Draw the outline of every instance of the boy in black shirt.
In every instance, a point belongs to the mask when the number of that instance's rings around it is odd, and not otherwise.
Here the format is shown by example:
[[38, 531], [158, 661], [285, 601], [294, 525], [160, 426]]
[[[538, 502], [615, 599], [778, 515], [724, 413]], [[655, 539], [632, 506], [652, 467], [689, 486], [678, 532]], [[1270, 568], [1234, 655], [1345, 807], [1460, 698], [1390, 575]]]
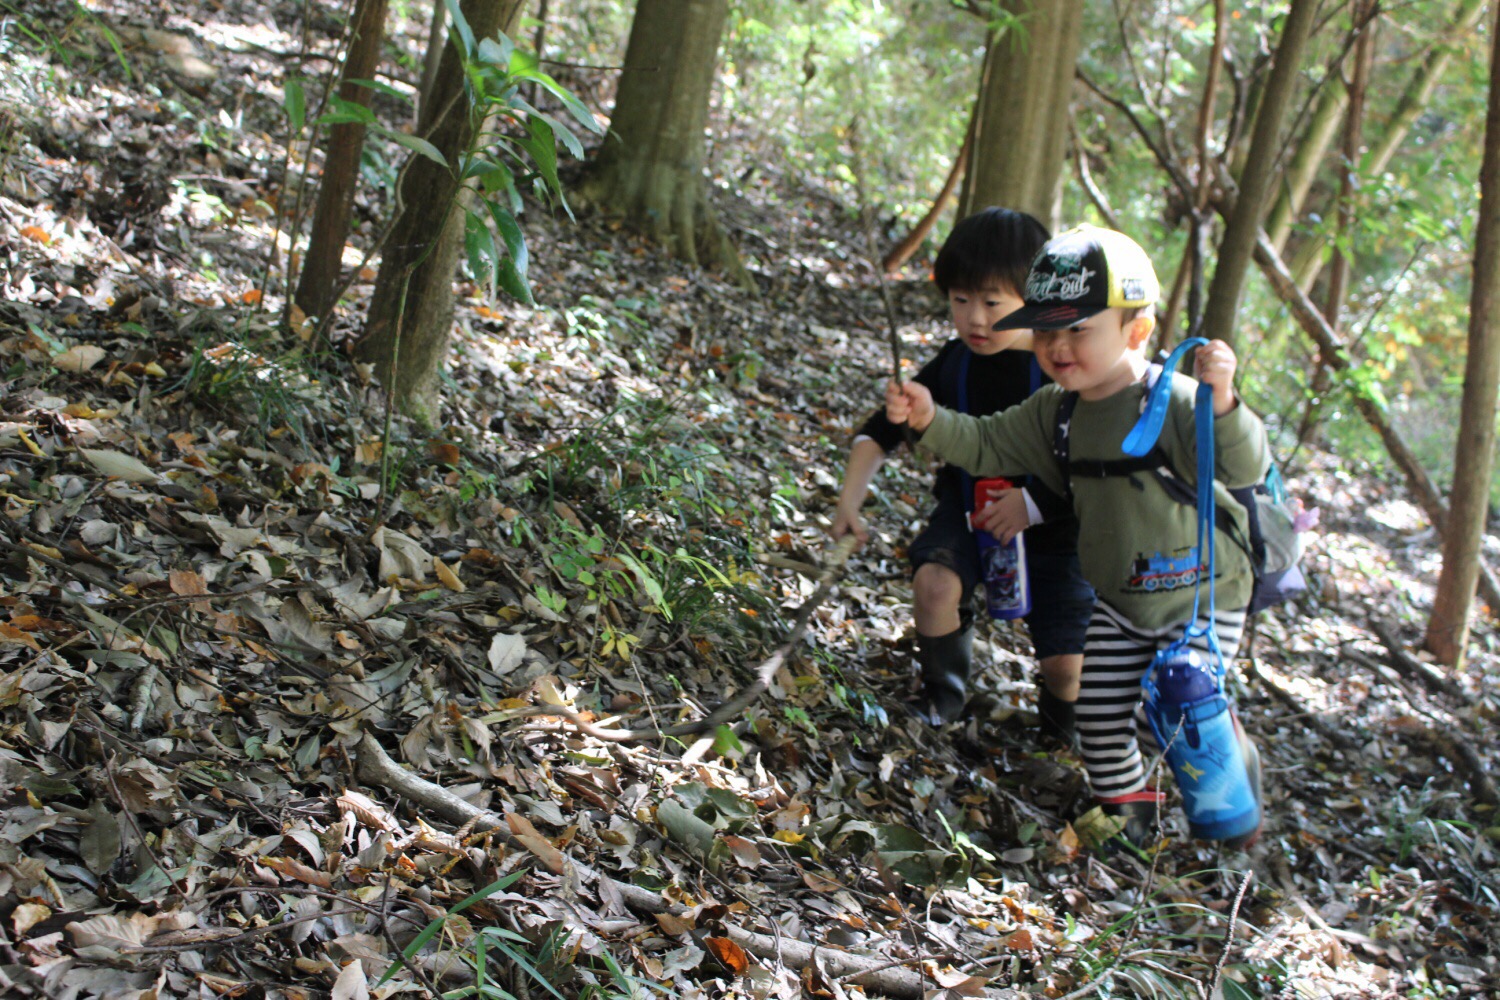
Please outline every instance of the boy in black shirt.
[[[942, 404], [981, 417], [1018, 404], [1046, 381], [1031, 352], [1031, 331], [993, 331], [994, 322], [1024, 305], [1021, 295], [1032, 260], [1050, 236], [1043, 225], [1026, 213], [990, 207], [957, 223], [934, 264], [934, 280], [948, 298], [956, 335], [915, 376]], [[908, 549], [913, 572], [913, 605], [923, 689], [914, 711], [936, 726], [962, 717], [972, 661], [973, 615], [970, 598], [980, 578], [978, 549], [967, 519], [973, 499], [972, 480], [959, 468], [947, 464], [939, 471], [933, 491], [937, 501], [926, 527]], [[1043, 682], [1037, 699], [1044, 730], [1068, 742], [1072, 737], [1084, 640], [1095, 597], [1079, 571], [1075, 522], [1068, 504], [1039, 485], [1005, 491], [996, 501], [1003, 513], [993, 534], [1003, 542], [1045, 518], [1025, 536], [1033, 611], [1025, 617], [1040, 664]], [[880, 408], [856, 432], [832, 529], [835, 539], [852, 531], [863, 542], [868, 535], [858, 512], [886, 455], [903, 441], [901, 428], [889, 422]]]

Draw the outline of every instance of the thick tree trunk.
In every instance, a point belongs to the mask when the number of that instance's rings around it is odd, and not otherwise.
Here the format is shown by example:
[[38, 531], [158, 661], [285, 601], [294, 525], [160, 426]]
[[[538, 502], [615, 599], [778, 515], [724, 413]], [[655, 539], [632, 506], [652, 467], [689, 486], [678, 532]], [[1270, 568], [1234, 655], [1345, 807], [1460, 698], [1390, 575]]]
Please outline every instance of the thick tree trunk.
[[[419, 129], [450, 163], [449, 168], [414, 153], [399, 192], [400, 215], [395, 219], [375, 287], [363, 337], [355, 347], [358, 359], [375, 365], [378, 378], [393, 392], [399, 409], [426, 425], [436, 422], [436, 393], [441, 369], [447, 355], [453, 315], [453, 278], [462, 247], [462, 215], [456, 205], [460, 183], [450, 166], [457, 163], [472, 141], [477, 123], [471, 114], [464, 91], [465, 79], [457, 46], [446, 47], [427, 107], [423, 110]], [[467, 0], [460, 7], [478, 40], [512, 28], [523, 0]]]
[[703, 176], [705, 153], [704, 134], [728, 0], [638, 0], [610, 129], [582, 195], [604, 210], [625, 217], [683, 261], [721, 264], [743, 283], [749, 282], [736, 253], [714, 217]]
[[1206, 335], [1233, 343], [1236, 338], [1237, 312], [1244, 281], [1253, 256], [1268, 193], [1282, 145], [1281, 129], [1300, 71], [1302, 53], [1316, 15], [1317, 0], [1292, 0], [1273, 62], [1265, 92], [1256, 115], [1249, 154], [1239, 181], [1239, 190], [1220, 247], [1201, 327]]
[[1004, 7], [1026, 15], [1022, 31], [1005, 31], [990, 39], [976, 107], [970, 166], [965, 176], [958, 214], [963, 217], [993, 204], [1028, 212], [1055, 228], [1059, 193], [1067, 145], [1067, 131], [1058, 124], [1066, 121], [1083, 20], [1083, 0], [1007, 0]]
[[1450, 499], [1448, 530], [1444, 535], [1443, 562], [1425, 644], [1441, 663], [1455, 667], [1462, 661], [1469, 634], [1469, 614], [1479, 570], [1479, 554], [1489, 510], [1489, 490], [1494, 461], [1497, 387], [1500, 382], [1500, 331], [1494, 327], [1500, 312], [1500, 87], [1495, 74], [1500, 71], [1500, 31], [1492, 31], [1491, 79], [1480, 190], [1463, 400], [1455, 459], [1456, 473]]
[[[306, 316], [324, 317], [336, 304], [344, 245], [349, 234], [351, 210], [365, 134], [365, 125], [350, 122], [333, 125], [329, 130], [322, 177], [304, 264], [294, 299]], [[343, 70], [339, 96], [344, 100], [368, 107], [370, 90], [351, 81], [374, 78], [380, 60], [388, 1], [384, 0], [357, 0], [351, 27], [352, 36]]]

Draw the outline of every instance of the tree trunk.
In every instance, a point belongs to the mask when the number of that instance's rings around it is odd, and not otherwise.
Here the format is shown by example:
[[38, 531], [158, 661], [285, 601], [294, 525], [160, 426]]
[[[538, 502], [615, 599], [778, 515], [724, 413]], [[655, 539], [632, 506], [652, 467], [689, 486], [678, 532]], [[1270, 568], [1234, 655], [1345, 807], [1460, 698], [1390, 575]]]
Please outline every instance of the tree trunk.
[[1281, 190], [1264, 226], [1278, 252], [1282, 251], [1305, 202], [1314, 180], [1331, 144], [1348, 97], [1347, 89], [1334, 83], [1324, 85], [1307, 129], [1295, 150], [1283, 177]]
[[990, 38], [977, 101], [970, 167], [965, 177], [958, 213], [963, 217], [994, 204], [1028, 212], [1054, 228], [1057, 222], [1058, 197], [1067, 145], [1067, 131], [1058, 124], [1066, 121], [1083, 20], [1083, 0], [1006, 0], [1005, 8], [1026, 16], [1023, 29], [1004, 31]]
[[1201, 328], [1208, 335], [1233, 343], [1236, 339], [1237, 311], [1245, 277], [1252, 259], [1267, 196], [1282, 146], [1281, 129], [1301, 67], [1301, 58], [1318, 6], [1315, 0], [1292, 0], [1265, 90], [1256, 115], [1249, 154], [1239, 181], [1239, 188], [1220, 248]]
[[747, 287], [753, 287], [712, 211], [703, 174], [705, 155], [704, 135], [722, 32], [727, 14], [727, 0], [638, 0], [609, 133], [581, 194], [606, 211], [625, 217], [683, 261], [719, 263]]
[[1494, 460], [1497, 389], [1500, 378], [1500, 333], [1494, 325], [1500, 313], [1500, 90], [1495, 73], [1500, 70], [1500, 31], [1492, 31], [1491, 78], [1480, 189], [1463, 400], [1455, 456], [1456, 473], [1451, 493], [1448, 528], [1443, 541], [1443, 562], [1425, 644], [1441, 663], [1455, 667], [1462, 661], [1469, 634], [1469, 614], [1479, 569], [1479, 555], [1489, 508], [1489, 491]]
[[[442, 365], [446, 359], [453, 314], [453, 279], [462, 246], [462, 214], [456, 203], [460, 184], [452, 169], [472, 141], [477, 123], [468, 106], [462, 60], [456, 44], [446, 47], [419, 129], [451, 165], [446, 167], [414, 153], [399, 192], [400, 215], [395, 219], [372, 297], [363, 337], [356, 346], [356, 357], [376, 366], [376, 375], [392, 391], [399, 409], [426, 425], [436, 422], [436, 393]], [[478, 40], [512, 28], [523, 0], [464, 0], [461, 9]]]
[[433, 0], [433, 9], [429, 26], [427, 47], [423, 63], [423, 70], [416, 107], [418, 118], [425, 114], [435, 83], [446, 44], [446, 35], [447, 13], [445, 0]]
[[[304, 266], [294, 299], [306, 316], [324, 317], [336, 304], [344, 245], [349, 234], [351, 210], [365, 134], [365, 125], [351, 122], [331, 125], [325, 150], [324, 165]], [[374, 78], [380, 60], [388, 1], [384, 0], [357, 0], [351, 27], [352, 35], [343, 69], [339, 95], [344, 100], [368, 107], [371, 90], [352, 81]]]
[[[1356, 5], [1354, 16], [1356, 24], [1363, 24], [1356, 46], [1353, 75], [1350, 84], [1340, 176], [1336, 229], [1340, 242], [1352, 229], [1360, 164], [1366, 91], [1374, 53], [1374, 45], [1378, 24], [1377, 0], [1361, 0]], [[1329, 327], [1338, 331], [1352, 265], [1350, 255], [1339, 250], [1336, 244], [1324, 311]]]
[[885, 255], [881, 262], [882, 271], [889, 272], [901, 267], [915, 252], [931, 231], [951, 198], [960, 178], [964, 175], [971, 152], [974, 124], [973, 115], [958, 154], [955, 158], [941, 190], [924, 216], [913, 228], [910, 233]]

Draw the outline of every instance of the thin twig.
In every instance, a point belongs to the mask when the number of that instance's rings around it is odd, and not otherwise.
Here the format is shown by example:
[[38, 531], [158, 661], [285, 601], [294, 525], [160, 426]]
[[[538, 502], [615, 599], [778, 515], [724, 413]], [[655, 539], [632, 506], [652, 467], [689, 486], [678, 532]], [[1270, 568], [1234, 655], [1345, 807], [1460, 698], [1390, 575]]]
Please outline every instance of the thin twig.
[[1224, 947], [1215, 967], [1207, 992], [1210, 997], [1214, 995], [1219, 986], [1225, 965], [1233, 948], [1234, 936], [1239, 912], [1246, 892], [1254, 876], [1253, 869], [1245, 872], [1234, 900], [1226, 933]]

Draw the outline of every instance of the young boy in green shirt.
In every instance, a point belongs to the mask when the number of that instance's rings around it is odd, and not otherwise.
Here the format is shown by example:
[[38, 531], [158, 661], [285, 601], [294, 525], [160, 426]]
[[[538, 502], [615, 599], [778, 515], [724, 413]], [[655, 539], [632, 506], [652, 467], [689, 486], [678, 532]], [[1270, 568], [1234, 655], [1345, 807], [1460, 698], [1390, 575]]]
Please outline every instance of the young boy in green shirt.
[[[1140, 708], [1142, 678], [1156, 652], [1180, 638], [1190, 623], [1199, 573], [1196, 507], [1180, 498], [1195, 491], [1194, 379], [1175, 378], [1156, 458], [1124, 473], [1123, 440], [1142, 412], [1151, 383], [1163, 373], [1145, 359], [1160, 288], [1150, 261], [1138, 244], [1118, 232], [1085, 225], [1055, 237], [1040, 252], [1027, 279], [1025, 306], [996, 324], [997, 328], [1030, 328], [1038, 361], [1052, 381], [1018, 407], [979, 420], [936, 407], [926, 387], [914, 382], [887, 386], [887, 417], [920, 433], [922, 447], [978, 476], [1031, 474], [1056, 493], [1073, 496], [1083, 573], [1099, 596], [1087, 635], [1077, 714], [1080, 748], [1093, 791], [1106, 812], [1126, 819], [1125, 835], [1139, 844], [1154, 834], [1161, 796], [1147, 789], [1137, 731], [1149, 738]], [[1218, 604], [1214, 624], [1226, 662], [1231, 661], [1240, 641], [1254, 579], [1251, 561], [1241, 540], [1249, 537], [1247, 513], [1228, 490], [1261, 482], [1269, 467], [1269, 449], [1263, 424], [1234, 393], [1235, 356], [1228, 344], [1216, 339], [1196, 352], [1198, 379], [1213, 388], [1216, 505], [1224, 512], [1214, 570]], [[1192, 645], [1206, 651], [1206, 639], [1199, 636]]]

